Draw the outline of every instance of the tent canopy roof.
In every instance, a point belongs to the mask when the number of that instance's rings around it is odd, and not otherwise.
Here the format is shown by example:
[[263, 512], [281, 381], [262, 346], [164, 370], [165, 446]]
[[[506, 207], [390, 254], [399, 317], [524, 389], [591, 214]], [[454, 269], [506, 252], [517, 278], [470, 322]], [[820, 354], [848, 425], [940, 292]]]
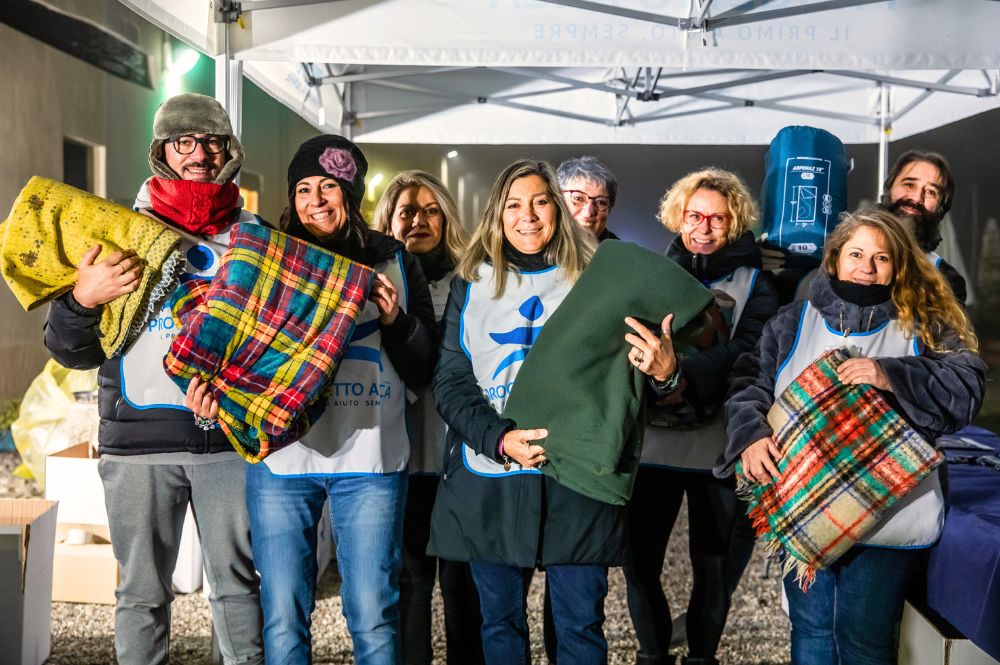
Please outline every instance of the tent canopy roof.
[[793, 123], [824, 127], [849, 143], [879, 141], [883, 119], [897, 139], [1000, 106], [996, 65], [1000, 60], [1000, 3], [993, 0], [823, 0], [806, 3], [794, 0], [622, 0], [615, 2], [577, 0], [216, 0], [217, 12], [204, 0], [122, 0], [126, 5], [207, 54], [228, 54], [241, 63], [248, 78], [322, 130], [350, 133], [360, 141], [442, 143], [586, 143], [739, 144], [768, 143], [779, 128]]

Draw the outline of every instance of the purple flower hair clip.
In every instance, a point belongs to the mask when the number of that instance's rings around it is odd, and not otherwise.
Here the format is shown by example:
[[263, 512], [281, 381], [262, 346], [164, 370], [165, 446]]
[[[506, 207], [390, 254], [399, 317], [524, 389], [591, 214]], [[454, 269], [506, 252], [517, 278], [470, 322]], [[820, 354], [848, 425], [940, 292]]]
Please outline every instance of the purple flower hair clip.
[[357, 171], [357, 166], [350, 152], [345, 149], [329, 147], [325, 150], [319, 158], [319, 163], [325, 171], [335, 178], [349, 182], [353, 181]]

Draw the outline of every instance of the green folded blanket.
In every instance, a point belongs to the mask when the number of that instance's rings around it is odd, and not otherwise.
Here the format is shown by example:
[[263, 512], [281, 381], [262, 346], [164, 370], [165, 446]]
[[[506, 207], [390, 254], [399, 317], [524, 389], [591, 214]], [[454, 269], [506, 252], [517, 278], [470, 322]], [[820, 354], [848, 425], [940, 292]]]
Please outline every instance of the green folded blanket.
[[630, 497], [641, 452], [642, 425], [638, 422], [646, 379], [628, 360], [629, 345], [623, 337], [632, 330], [624, 322], [625, 316], [635, 317], [656, 332], [664, 316], [672, 311], [674, 332], [685, 326], [713, 301], [712, 293], [672, 260], [630, 243], [610, 240], [602, 243], [589, 266], [544, 326], [519, 371], [503, 415], [517, 423], [519, 428], [548, 428], [549, 436], [538, 443], [545, 448], [548, 463], [540, 469], [563, 485], [591, 498], [622, 506]]

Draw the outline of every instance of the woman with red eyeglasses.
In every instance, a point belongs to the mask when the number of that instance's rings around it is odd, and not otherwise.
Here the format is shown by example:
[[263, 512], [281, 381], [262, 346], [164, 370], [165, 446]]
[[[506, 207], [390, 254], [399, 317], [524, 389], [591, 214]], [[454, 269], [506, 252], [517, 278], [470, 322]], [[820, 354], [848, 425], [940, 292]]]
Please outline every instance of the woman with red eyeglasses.
[[711, 471], [726, 446], [722, 407], [732, 366], [742, 352], [752, 350], [766, 323], [778, 310], [778, 296], [768, 274], [760, 270], [761, 260], [751, 228], [757, 222], [757, 207], [742, 180], [731, 172], [711, 168], [689, 174], [673, 185], [661, 201], [659, 217], [665, 228], [677, 234], [666, 254], [716, 293], [716, 305], [710, 309], [713, 324], [690, 348], [677, 351], [681, 377], [672, 388], [659, 393], [646, 430], [640, 468], [628, 510], [631, 556], [625, 567], [629, 606], [639, 643], [636, 664], [660, 665], [675, 662], [668, 653], [672, 631], [670, 610], [660, 582], [666, 546], [683, 498], [687, 495], [693, 587], [686, 614], [688, 653], [684, 664], [716, 663], [715, 655], [728, 615], [731, 597], [751, 553], [753, 538], [732, 479], [716, 480]]

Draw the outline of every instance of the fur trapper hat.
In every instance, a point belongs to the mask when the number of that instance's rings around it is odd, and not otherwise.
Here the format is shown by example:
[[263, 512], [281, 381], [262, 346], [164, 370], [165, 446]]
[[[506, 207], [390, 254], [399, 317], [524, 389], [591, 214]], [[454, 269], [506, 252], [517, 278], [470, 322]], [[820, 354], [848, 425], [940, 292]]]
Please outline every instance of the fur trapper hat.
[[175, 180], [181, 177], [165, 163], [164, 146], [169, 139], [180, 135], [205, 133], [228, 137], [229, 141], [227, 154], [228, 158], [215, 181], [218, 184], [224, 184], [234, 179], [241, 167], [245, 156], [243, 147], [239, 140], [233, 133], [229, 116], [220, 103], [213, 98], [201, 94], [185, 93], [169, 98], [161, 104], [156, 113], [153, 122], [153, 137], [149, 152], [149, 163], [155, 176]]
[[366, 188], [364, 179], [367, 173], [368, 163], [360, 149], [349, 139], [338, 135], [320, 135], [306, 141], [300, 145], [288, 168], [288, 193], [291, 198], [295, 186], [301, 179], [312, 176], [321, 176], [331, 178], [338, 182], [349, 200], [353, 203], [355, 209], [359, 210]]

